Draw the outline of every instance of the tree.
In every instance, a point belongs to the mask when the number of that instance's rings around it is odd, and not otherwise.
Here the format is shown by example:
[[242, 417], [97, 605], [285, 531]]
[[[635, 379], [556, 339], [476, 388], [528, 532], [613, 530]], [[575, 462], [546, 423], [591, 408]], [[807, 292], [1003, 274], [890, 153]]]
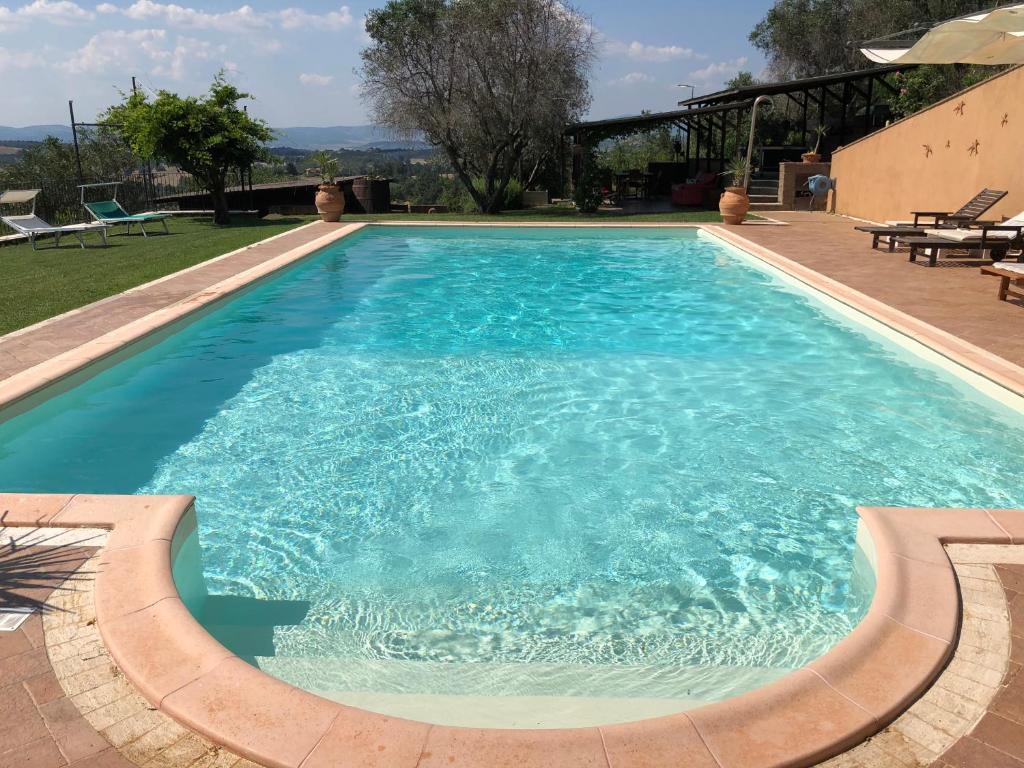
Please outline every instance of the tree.
[[776, 0], [766, 15], [750, 33], [750, 41], [767, 56], [772, 74], [780, 79], [797, 78], [868, 68], [869, 63], [858, 50], [857, 43], [930, 24], [992, 6], [991, 0], [857, 0]]
[[273, 139], [273, 134], [264, 121], [252, 118], [238, 106], [238, 102], [251, 96], [228, 83], [221, 72], [216, 76], [205, 97], [183, 97], [161, 89], [152, 101], [140, 90], [124, 97], [123, 102], [108, 109], [101, 118], [103, 123], [119, 131], [139, 156], [167, 161], [192, 174], [212, 198], [215, 224], [230, 224], [226, 191], [229, 170], [248, 167], [257, 161], [271, 158], [263, 144]]
[[418, 133], [443, 151], [457, 176], [481, 212], [494, 213], [500, 209], [508, 185], [528, 149], [533, 156], [544, 155], [537, 149], [559, 136], [566, 123], [579, 119], [590, 103], [588, 79], [596, 48], [592, 29], [576, 11], [560, 0], [390, 0], [384, 8], [370, 12], [365, 26], [372, 43], [362, 51], [362, 87], [377, 122], [405, 135]]

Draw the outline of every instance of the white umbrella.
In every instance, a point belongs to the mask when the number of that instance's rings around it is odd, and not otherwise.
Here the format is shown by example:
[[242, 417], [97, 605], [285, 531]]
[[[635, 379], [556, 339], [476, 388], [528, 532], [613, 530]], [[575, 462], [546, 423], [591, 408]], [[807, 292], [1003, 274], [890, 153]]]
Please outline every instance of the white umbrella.
[[859, 49], [867, 58], [877, 63], [894, 64], [944, 64], [955, 63], [992, 65], [1024, 63], [1024, 3], [1001, 8], [949, 21], [935, 26], [912, 46], [899, 48], [869, 47]]

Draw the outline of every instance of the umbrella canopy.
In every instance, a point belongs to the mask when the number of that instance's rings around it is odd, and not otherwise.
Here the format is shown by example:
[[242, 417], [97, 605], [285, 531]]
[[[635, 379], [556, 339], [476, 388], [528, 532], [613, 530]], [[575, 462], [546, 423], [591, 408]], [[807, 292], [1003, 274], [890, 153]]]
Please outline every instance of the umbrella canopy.
[[991, 65], [1024, 63], [1024, 3], [952, 20], [935, 26], [910, 47], [867, 47], [859, 49], [872, 62], [889, 64], [946, 64], [957, 63]]

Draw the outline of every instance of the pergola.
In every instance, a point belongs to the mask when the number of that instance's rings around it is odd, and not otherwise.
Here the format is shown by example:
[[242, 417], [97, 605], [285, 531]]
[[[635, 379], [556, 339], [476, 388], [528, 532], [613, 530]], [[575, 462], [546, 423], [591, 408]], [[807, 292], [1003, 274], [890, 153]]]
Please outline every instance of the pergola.
[[[735, 146], [745, 146], [749, 127], [749, 111], [755, 99], [762, 95], [784, 97], [796, 105], [801, 144], [807, 146], [812, 124], [830, 126], [830, 143], [836, 146], [848, 143], [875, 130], [872, 121], [875, 108], [897, 90], [888, 79], [898, 71], [906, 71], [914, 67], [885, 66], [875, 68], [774, 83], [764, 83], [724, 90], [679, 102], [677, 110], [582, 122], [568, 125], [564, 134], [571, 137], [575, 146], [593, 145], [608, 138], [650, 131], [666, 125], [678, 129], [685, 137], [684, 157], [694, 164], [692, 170], [720, 170], [726, 161], [726, 146], [730, 132], [735, 138]], [[574, 179], [579, 170], [577, 151], [574, 155]], [[863, 106], [863, 114], [854, 109], [855, 105]]]

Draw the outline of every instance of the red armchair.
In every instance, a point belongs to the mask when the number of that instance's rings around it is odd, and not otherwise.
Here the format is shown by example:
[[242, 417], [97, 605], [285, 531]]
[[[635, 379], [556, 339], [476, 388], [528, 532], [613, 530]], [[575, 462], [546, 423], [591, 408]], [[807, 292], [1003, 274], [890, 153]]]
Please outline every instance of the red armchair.
[[710, 172], [701, 172], [692, 183], [678, 184], [672, 186], [671, 193], [671, 201], [674, 206], [701, 206], [706, 205], [709, 198], [714, 196], [717, 191], [717, 175]]

